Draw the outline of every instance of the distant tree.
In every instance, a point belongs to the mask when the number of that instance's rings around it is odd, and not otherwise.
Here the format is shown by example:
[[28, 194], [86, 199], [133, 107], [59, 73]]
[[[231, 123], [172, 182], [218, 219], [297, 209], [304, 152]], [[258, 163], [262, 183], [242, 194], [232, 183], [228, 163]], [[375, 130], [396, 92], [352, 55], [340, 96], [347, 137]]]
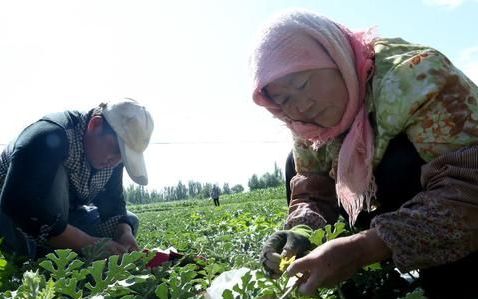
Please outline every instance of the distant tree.
[[[163, 201], [169, 201], [182, 200], [190, 198], [209, 198], [213, 184], [211, 183], [203, 183], [192, 180], [188, 181], [187, 186], [180, 180], [176, 186], [166, 186], [160, 191], [154, 190], [150, 192], [143, 186], [135, 185], [128, 185], [124, 190], [124, 194], [126, 202], [132, 204], [144, 204]], [[284, 182], [282, 171], [275, 163], [274, 166], [274, 170], [270, 173], [268, 172], [259, 177], [254, 173], [248, 182], [248, 187], [252, 190], [278, 186]], [[244, 187], [239, 184], [235, 185], [231, 188], [228, 183], [224, 183], [221, 189], [221, 194], [240, 193], [244, 191]]]
[[224, 183], [223, 186], [222, 190], [222, 194], [231, 194], [231, 190], [228, 183]]
[[236, 185], [234, 185], [231, 189], [232, 193], [240, 193], [244, 191], [244, 187], [242, 185], [238, 184]]
[[164, 199], [167, 201], [172, 201], [177, 200], [175, 189], [175, 187], [173, 186], [167, 186], [163, 188]]
[[126, 202], [133, 204], [141, 204], [150, 203], [152, 200], [151, 196], [148, 191], [142, 186], [134, 185], [130, 185], [124, 189], [124, 194]]
[[198, 197], [201, 192], [202, 188], [202, 186], [200, 182], [192, 181], [192, 180], [188, 182], [188, 193], [190, 198], [193, 198]]
[[250, 190], [262, 189], [263, 188], [276, 187], [284, 183], [284, 179], [282, 171], [277, 165], [277, 163], [274, 164], [274, 169], [272, 173], [268, 172], [262, 175], [260, 178], [255, 174], [249, 179], [248, 184]]
[[248, 186], [250, 190], [254, 190], [262, 188], [261, 183], [257, 175], [255, 174], [253, 174], [251, 178], [250, 178], [248, 182]]
[[176, 195], [176, 199], [179, 200], [186, 199], [188, 195], [188, 191], [186, 186], [180, 181], [179, 181], [175, 191]]
[[210, 197], [210, 193], [213, 185], [210, 183], [205, 183], [204, 185], [203, 183], [202, 189], [200, 194], [200, 198], [208, 198]]
[[137, 199], [136, 190], [134, 185], [130, 185], [125, 188], [124, 190], [124, 194], [126, 202], [133, 204], [138, 204]]
[[160, 193], [155, 190], [153, 190], [150, 194], [151, 201], [149, 202], [158, 202], [164, 200], [163, 197], [162, 193]]
[[274, 163], [274, 176], [278, 178], [280, 182], [284, 182], [285, 181], [284, 176], [282, 170], [277, 164], [278, 163]]
[[147, 191], [143, 185], [139, 186], [139, 187], [141, 191], [140, 193], [141, 195], [141, 203], [150, 203], [150, 195], [148, 191]]

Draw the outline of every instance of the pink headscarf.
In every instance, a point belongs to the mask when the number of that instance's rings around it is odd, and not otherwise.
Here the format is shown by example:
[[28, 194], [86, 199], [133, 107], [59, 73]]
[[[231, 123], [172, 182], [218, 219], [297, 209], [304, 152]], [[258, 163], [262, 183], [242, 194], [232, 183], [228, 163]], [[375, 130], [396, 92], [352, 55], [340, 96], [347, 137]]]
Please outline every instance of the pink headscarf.
[[[352, 32], [343, 26], [315, 13], [295, 10], [281, 15], [276, 18], [262, 30], [250, 61], [253, 77], [253, 98], [256, 104], [264, 107], [281, 120], [297, 135], [312, 142], [315, 150], [349, 129], [339, 153], [337, 174], [336, 189], [339, 202], [349, 215], [349, 221], [353, 224], [363, 207], [365, 201], [369, 207], [371, 198], [375, 193], [375, 186], [372, 173], [372, 162], [374, 147], [373, 131], [369, 122], [365, 102], [366, 83], [372, 73], [374, 52], [371, 45], [372, 37], [370, 32]], [[280, 107], [263, 94], [262, 89], [271, 82], [288, 74], [302, 71], [331, 67], [339, 69], [347, 88], [349, 99], [343, 117], [335, 127], [323, 128], [311, 123], [306, 123], [292, 120], [285, 115]]]

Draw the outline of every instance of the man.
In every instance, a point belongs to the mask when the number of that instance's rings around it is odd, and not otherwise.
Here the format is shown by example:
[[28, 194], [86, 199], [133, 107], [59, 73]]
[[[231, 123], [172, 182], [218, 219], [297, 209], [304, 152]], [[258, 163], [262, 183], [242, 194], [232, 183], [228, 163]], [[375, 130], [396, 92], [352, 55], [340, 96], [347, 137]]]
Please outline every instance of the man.
[[88, 112], [68, 111], [48, 115], [24, 129], [17, 138], [5, 148], [0, 157], [0, 235], [3, 249], [33, 258], [38, 257], [56, 248], [70, 248], [80, 253], [102, 241], [106, 255], [119, 254], [139, 249], [135, 239], [139, 224], [138, 218], [127, 210], [123, 193], [123, 165], [132, 180], [141, 185], [147, 185], [147, 174], [143, 154], [149, 143], [153, 128], [153, 120], [146, 108], [132, 99], [123, 99], [119, 101], [102, 104]]
[[212, 187], [210, 195], [214, 202], [215, 207], [220, 205], [219, 202], [220, 188], [216, 185], [218, 184], [214, 184]]

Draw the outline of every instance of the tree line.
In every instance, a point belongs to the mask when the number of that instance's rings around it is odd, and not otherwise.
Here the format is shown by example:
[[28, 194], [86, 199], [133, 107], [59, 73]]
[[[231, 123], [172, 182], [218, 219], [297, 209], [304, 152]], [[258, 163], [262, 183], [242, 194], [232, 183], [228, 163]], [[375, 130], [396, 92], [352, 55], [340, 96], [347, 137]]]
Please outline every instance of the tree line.
[[[131, 204], [144, 204], [167, 201], [171, 201], [193, 199], [202, 199], [209, 198], [212, 188], [214, 184], [210, 183], [203, 183], [191, 180], [186, 185], [180, 180], [176, 186], [166, 186], [160, 191], [155, 190], [149, 191], [142, 186], [138, 185], [130, 185], [125, 188], [124, 193], [126, 201]], [[250, 190], [262, 189], [272, 187], [276, 187], [284, 183], [284, 177], [281, 169], [275, 163], [273, 172], [267, 172], [260, 176], [253, 174], [248, 181], [248, 186]], [[232, 194], [244, 192], [244, 187], [239, 184], [230, 187], [229, 183], [224, 183], [222, 187], [219, 186], [221, 194]]]

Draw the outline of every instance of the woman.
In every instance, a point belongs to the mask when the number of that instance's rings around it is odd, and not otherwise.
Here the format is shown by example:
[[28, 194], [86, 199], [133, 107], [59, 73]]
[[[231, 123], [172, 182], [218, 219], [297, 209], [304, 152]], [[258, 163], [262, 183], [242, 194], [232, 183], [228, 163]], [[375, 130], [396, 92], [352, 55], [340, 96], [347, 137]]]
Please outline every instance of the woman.
[[[272, 235], [264, 246], [261, 261], [272, 277], [279, 275], [278, 265], [281, 256], [303, 255], [309, 245], [307, 239], [310, 231], [336, 221], [341, 211], [345, 211], [351, 224], [367, 225], [367, 229], [353, 235], [330, 241], [294, 262], [287, 271], [292, 275], [300, 271], [309, 275], [299, 290], [311, 295], [317, 287], [332, 286], [348, 278], [363, 266], [391, 258], [401, 272], [420, 268], [426, 294], [432, 298], [446, 296], [446, 288], [438, 290], [436, 278], [463, 285], [452, 293], [463, 292], [463, 298], [478, 293], [471, 276], [451, 274], [456, 265], [478, 266], [478, 146], [478, 88], [443, 55], [432, 48], [409, 43], [401, 39], [375, 39], [370, 32], [354, 32], [326, 18], [307, 11], [291, 11], [277, 17], [262, 30], [251, 59], [253, 78], [253, 98], [255, 103], [266, 108], [292, 130], [294, 138], [293, 156], [297, 173], [290, 182], [291, 198], [285, 229]], [[441, 270], [453, 277], [441, 277]], [[373, 219], [368, 227], [367, 217]]]

